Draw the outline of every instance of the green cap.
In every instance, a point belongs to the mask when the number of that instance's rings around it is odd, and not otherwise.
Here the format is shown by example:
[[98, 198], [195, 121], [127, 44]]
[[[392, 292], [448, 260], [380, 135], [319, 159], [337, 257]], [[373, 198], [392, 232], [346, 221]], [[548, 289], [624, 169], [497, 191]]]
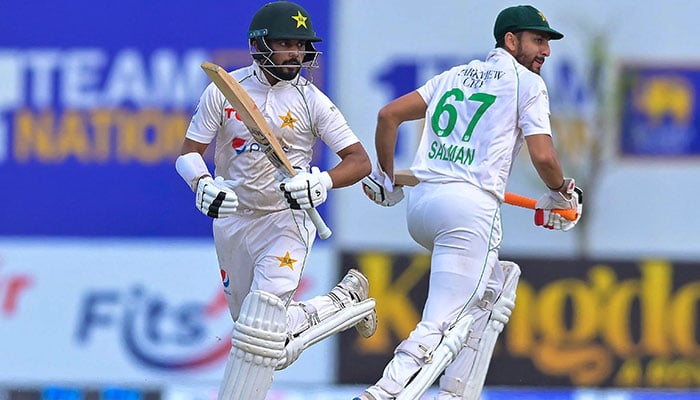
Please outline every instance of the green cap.
[[497, 17], [494, 27], [494, 36], [497, 42], [508, 32], [516, 33], [525, 30], [530, 30], [548, 33], [551, 39], [556, 40], [563, 38], [563, 34], [551, 28], [544, 14], [532, 6], [526, 5], [508, 7], [501, 11]]

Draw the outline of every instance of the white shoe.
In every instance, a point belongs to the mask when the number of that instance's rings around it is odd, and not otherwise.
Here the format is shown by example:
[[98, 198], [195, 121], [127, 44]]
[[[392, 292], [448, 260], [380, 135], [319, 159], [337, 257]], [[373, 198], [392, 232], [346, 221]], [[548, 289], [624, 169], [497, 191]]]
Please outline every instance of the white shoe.
[[[349, 296], [353, 302], [358, 303], [368, 298], [369, 284], [368, 280], [365, 275], [355, 269], [350, 269], [347, 273], [331, 292], [330, 295], [337, 297], [337, 303], [343, 308], [344, 306], [338, 292], [345, 296]], [[377, 318], [376, 311], [374, 310], [354, 326], [362, 338], [369, 338], [375, 333], [377, 325]]]

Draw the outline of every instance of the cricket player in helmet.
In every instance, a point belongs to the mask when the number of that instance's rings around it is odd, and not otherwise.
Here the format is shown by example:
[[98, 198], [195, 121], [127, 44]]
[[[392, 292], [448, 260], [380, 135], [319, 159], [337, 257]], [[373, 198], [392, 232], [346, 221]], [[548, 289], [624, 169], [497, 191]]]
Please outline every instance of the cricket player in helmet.
[[[253, 16], [248, 36], [253, 62], [249, 65], [229, 73], [250, 95], [298, 173], [292, 177], [282, 177], [267, 157], [263, 146], [256, 142], [244, 123], [237, 118], [234, 108], [214, 84], [210, 84], [204, 91], [188, 128], [176, 166], [177, 171], [196, 194], [196, 208], [213, 219], [214, 241], [226, 299], [233, 321], [232, 345], [219, 393], [219, 400], [263, 400], [271, 386], [274, 371], [288, 367], [304, 349], [335, 333], [354, 327], [361, 337], [367, 338], [374, 334], [377, 324], [374, 299], [368, 297], [370, 283], [360, 270], [351, 269], [329, 293], [303, 301], [294, 300], [317, 232], [305, 210], [325, 202], [329, 190], [355, 184], [372, 171], [369, 156], [340, 111], [325, 94], [300, 73], [303, 67], [314, 66], [318, 53], [313, 44], [321, 40], [314, 32], [311, 19], [304, 8], [289, 1], [276, 1], [265, 5]], [[319, 139], [341, 160], [326, 171], [311, 166], [313, 149]], [[215, 175], [211, 174], [202, 156], [210, 144], [215, 142]]]

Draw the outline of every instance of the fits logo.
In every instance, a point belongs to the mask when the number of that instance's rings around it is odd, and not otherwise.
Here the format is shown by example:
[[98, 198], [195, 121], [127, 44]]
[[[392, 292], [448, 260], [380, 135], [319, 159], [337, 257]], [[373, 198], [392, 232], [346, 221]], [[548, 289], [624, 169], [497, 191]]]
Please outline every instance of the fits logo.
[[118, 334], [124, 346], [124, 351], [143, 365], [153, 369], [174, 371], [189, 370], [220, 365], [225, 360], [230, 348], [230, 341], [221, 339], [230, 337], [231, 321], [226, 299], [223, 293], [218, 291], [214, 296], [204, 301], [196, 300], [192, 301], [174, 300], [140, 286], [89, 291], [84, 294], [79, 309], [75, 338], [79, 344], [92, 343], [109, 334]]

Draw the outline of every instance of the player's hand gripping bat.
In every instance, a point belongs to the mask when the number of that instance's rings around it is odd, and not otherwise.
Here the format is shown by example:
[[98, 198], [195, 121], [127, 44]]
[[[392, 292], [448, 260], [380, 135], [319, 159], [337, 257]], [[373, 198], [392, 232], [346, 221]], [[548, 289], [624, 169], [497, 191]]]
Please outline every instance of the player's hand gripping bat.
[[[505, 203], [512, 205], [534, 210], [537, 203], [536, 199], [529, 198], [518, 194], [507, 192], [505, 195]], [[415, 186], [420, 181], [412, 174], [410, 170], [396, 170], [394, 176], [396, 185], [411, 186]], [[577, 217], [577, 211], [574, 209], [554, 209], [552, 211], [571, 221], [575, 221]]]
[[[265, 154], [275, 167], [288, 177], [296, 176], [296, 172], [260, 111], [250, 96], [240, 84], [220, 66], [210, 62], [202, 62], [201, 67], [234, 108], [244, 124], [250, 132], [255, 141], [265, 148]], [[306, 210], [310, 218], [316, 227], [320, 238], [325, 239], [331, 236], [332, 232], [314, 207]]]

